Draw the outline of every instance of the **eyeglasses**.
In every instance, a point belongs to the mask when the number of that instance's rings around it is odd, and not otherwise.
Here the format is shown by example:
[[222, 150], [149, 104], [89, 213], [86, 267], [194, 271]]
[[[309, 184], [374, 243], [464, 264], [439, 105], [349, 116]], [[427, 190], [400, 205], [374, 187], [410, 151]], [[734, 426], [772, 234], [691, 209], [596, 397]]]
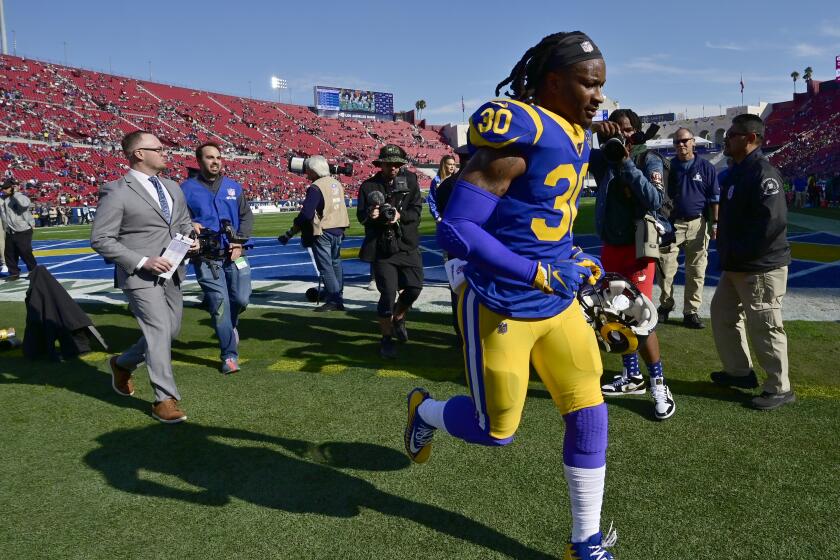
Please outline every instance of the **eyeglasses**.
[[687, 143], [693, 140], [693, 138], [689, 138], [677, 139], [675, 138], [673, 142], [675, 146], [676, 145], [689, 144]]
[[725, 139], [727, 139], [738, 136], [746, 136], [750, 133], [736, 132], [726, 132], [724, 136]]
[[146, 148], [140, 147], [142, 148], [137, 148], [137, 150], [154, 151], [152, 152], [162, 153], [167, 151], [164, 147], [152, 148]]

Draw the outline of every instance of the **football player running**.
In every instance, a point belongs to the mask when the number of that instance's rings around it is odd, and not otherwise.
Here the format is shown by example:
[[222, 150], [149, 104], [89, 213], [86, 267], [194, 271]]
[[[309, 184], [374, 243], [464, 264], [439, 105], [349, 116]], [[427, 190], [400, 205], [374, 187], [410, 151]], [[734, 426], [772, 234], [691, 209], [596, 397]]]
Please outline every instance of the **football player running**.
[[582, 283], [595, 283], [602, 273], [599, 260], [574, 245], [572, 231], [589, 159], [592, 120], [604, 98], [602, 91], [607, 72], [601, 52], [585, 34], [577, 32], [551, 34], [527, 51], [495, 92], [509, 84], [508, 98], [484, 103], [470, 118], [469, 144], [474, 154], [458, 179], [438, 229], [438, 242], [449, 254], [467, 261], [458, 312], [464, 344], [465, 364], [470, 394], [437, 402], [421, 387], [409, 392], [405, 447], [411, 459], [419, 464], [429, 459], [433, 434], [439, 430], [473, 444], [504, 446], [511, 442], [521, 419], [532, 363], [564, 418], [566, 428], [563, 447], [564, 469], [570, 493], [572, 528], [563, 558], [589, 560], [614, 558], [603, 548], [615, 542], [615, 532], [600, 533], [600, 518], [604, 487], [607, 439], [607, 412], [599, 385], [602, 367], [596, 339], [575, 298]]

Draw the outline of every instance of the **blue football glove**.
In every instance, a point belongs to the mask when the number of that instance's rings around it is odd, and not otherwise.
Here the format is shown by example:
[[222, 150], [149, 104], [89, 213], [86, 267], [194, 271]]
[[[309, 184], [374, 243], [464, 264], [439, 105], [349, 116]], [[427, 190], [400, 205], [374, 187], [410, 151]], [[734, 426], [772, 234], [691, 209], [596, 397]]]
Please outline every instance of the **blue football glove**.
[[599, 258], [584, 252], [579, 246], [573, 246], [572, 248], [571, 259], [583, 266], [585, 266], [590, 269], [592, 275], [588, 281], [591, 285], [595, 285], [603, 274], [604, 270], [603, 266]]
[[532, 285], [547, 294], [553, 294], [563, 297], [574, 298], [583, 282], [596, 283], [591, 267], [595, 265], [589, 261], [577, 262], [572, 259], [544, 265], [538, 261], [537, 271]]

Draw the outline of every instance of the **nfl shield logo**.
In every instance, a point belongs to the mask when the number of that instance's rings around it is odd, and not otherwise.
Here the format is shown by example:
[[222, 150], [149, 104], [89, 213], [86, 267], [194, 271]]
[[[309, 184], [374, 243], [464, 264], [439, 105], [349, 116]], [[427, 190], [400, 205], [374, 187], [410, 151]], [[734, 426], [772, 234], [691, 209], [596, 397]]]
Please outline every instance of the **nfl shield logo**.
[[584, 52], [589, 53], [593, 51], [594, 50], [592, 44], [588, 41], [584, 41], [579, 44]]
[[502, 322], [498, 325], [497, 330], [498, 334], [506, 334], [508, 330], [508, 326], [506, 322]]
[[228, 197], [234, 197], [236, 196], [236, 192], [235, 189], [231, 188], [227, 189], [227, 191]]

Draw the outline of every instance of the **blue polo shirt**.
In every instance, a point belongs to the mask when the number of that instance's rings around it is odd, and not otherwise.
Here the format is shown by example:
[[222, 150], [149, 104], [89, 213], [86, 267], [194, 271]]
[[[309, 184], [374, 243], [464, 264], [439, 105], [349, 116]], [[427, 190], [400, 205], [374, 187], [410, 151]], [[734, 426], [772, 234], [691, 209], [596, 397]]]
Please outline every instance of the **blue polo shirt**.
[[676, 158], [672, 158], [669, 179], [669, 194], [674, 202], [674, 207], [670, 215], [672, 220], [679, 219], [683, 220], [692, 219], [705, 214], [710, 204], [718, 204], [720, 195], [720, 190], [715, 167], [708, 161], [698, 156], [688, 161], [682, 161]]

